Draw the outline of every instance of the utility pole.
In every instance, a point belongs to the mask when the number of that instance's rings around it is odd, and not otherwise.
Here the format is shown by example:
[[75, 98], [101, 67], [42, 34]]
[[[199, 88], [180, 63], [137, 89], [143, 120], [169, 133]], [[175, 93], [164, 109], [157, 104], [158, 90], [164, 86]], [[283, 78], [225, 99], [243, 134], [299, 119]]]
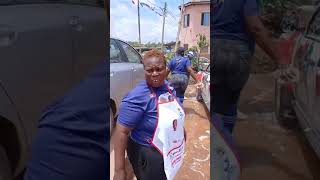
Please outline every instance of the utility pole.
[[164, 38], [164, 34], [165, 20], [166, 15], [167, 11], [167, 5], [166, 1], [164, 5], [163, 16], [163, 21], [162, 34], [162, 38], [161, 49], [163, 52]]
[[137, 7], [138, 9], [138, 26], [139, 40], [139, 44], [140, 48], [139, 49], [139, 53], [141, 53], [142, 44], [141, 43], [141, 39], [140, 24], [140, 4], [139, 0], [137, 1], [138, 3]]
[[178, 28], [176, 40], [174, 52], [176, 52], [178, 47], [179, 36], [180, 34], [182, 23], [183, 16], [184, 6], [184, 0], [182, 0], [180, 15], [180, 18], [178, 24], [179, 22], [178, 27]]

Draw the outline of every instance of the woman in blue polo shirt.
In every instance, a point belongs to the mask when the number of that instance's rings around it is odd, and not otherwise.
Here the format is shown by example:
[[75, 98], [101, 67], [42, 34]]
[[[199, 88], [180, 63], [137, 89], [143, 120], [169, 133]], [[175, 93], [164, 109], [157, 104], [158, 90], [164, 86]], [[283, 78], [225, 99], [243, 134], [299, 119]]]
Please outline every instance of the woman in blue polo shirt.
[[125, 168], [125, 151], [127, 148], [127, 153], [137, 179], [142, 180], [163, 180], [167, 179], [172, 180], [182, 163], [185, 143], [184, 130], [184, 121], [185, 113], [175, 96], [175, 92], [173, 88], [169, 86], [167, 81], [165, 81], [166, 75], [166, 62], [163, 53], [157, 50], [151, 50], [146, 53], [143, 60], [146, 80], [142, 81], [132, 90], [128, 94], [122, 101], [115, 131], [113, 137], [115, 157], [115, 171], [114, 180], [125, 180], [126, 175]]
[[189, 76], [191, 75], [194, 80], [198, 83], [201, 83], [196, 79], [196, 75], [192, 68], [192, 64], [190, 60], [193, 56], [193, 53], [188, 54], [188, 57], [184, 57], [184, 49], [185, 48], [181, 47], [177, 50], [175, 57], [170, 60], [170, 61], [167, 68], [167, 74], [168, 76], [171, 71], [172, 76], [170, 82], [176, 91], [176, 94], [182, 104], [184, 99], [184, 94], [187, 88], [189, 81]]

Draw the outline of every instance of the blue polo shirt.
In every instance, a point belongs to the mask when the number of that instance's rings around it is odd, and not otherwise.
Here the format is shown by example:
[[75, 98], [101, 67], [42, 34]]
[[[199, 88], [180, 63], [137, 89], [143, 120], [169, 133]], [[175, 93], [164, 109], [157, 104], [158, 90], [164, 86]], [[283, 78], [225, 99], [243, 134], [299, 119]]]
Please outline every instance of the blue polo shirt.
[[170, 70], [172, 74], [184, 74], [188, 76], [189, 76], [189, 71], [188, 73], [187, 68], [191, 66], [192, 64], [188, 57], [176, 56], [175, 57], [171, 59], [167, 66]]
[[93, 179], [98, 180], [106, 180], [109, 176], [109, 125], [107, 109], [108, 109], [107, 103], [109, 102], [107, 84], [107, 67], [109, 63], [106, 61], [97, 67], [95, 71], [91, 73], [88, 77], [62, 97], [46, 108], [41, 117], [36, 137], [33, 144], [31, 158], [27, 165], [27, 170], [25, 174], [24, 180], [68, 180], [72, 179], [83, 180]]
[[169, 92], [166, 84], [175, 97], [175, 92], [173, 88], [169, 84], [167, 81], [160, 87], [156, 88], [152, 88], [153, 91], [149, 88], [145, 80], [142, 81], [132, 90], [124, 97], [121, 103], [118, 117], [117, 122], [122, 125], [129, 128], [134, 128], [130, 134], [130, 138], [136, 142], [147, 147], [151, 147], [150, 143], [152, 139], [157, 123], [157, 99], [161, 96], [166, 94]]
[[255, 43], [253, 36], [248, 33], [246, 29], [245, 20], [245, 16], [259, 16], [259, 8], [257, 0], [214, 0], [211, 5], [213, 6], [211, 14], [211, 24], [212, 22], [211, 35], [212, 39], [220, 39], [239, 40], [247, 42], [253, 52]]

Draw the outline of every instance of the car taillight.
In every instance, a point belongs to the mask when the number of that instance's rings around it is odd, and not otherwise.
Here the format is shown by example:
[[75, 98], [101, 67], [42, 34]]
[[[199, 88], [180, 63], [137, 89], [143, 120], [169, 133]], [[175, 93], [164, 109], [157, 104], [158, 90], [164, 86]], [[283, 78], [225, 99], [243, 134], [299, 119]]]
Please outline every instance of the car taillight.
[[316, 96], [320, 96], [320, 69], [318, 69], [316, 75]]

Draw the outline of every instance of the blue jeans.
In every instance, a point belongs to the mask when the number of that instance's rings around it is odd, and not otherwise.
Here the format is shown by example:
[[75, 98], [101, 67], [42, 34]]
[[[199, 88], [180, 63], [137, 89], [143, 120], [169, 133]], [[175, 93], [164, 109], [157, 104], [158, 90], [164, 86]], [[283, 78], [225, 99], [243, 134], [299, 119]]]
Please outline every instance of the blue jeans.
[[172, 77], [170, 81], [171, 85], [175, 90], [176, 91], [176, 95], [178, 99], [181, 103], [182, 105], [184, 98], [184, 94], [187, 88], [189, 80], [189, 77], [187, 75], [183, 74], [172, 74]]

